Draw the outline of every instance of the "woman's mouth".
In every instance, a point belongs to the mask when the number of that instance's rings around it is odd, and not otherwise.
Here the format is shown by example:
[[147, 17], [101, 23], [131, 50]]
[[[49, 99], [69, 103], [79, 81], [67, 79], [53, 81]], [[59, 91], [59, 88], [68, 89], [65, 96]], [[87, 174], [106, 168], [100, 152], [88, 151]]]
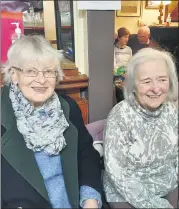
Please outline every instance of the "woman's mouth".
[[33, 90], [38, 93], [45, 93], [47, 89], [47, 87], [32, 87]]
[[153, 99], [154, 98], [158, 98], [162, 95], [148, 95], [148, 97]]

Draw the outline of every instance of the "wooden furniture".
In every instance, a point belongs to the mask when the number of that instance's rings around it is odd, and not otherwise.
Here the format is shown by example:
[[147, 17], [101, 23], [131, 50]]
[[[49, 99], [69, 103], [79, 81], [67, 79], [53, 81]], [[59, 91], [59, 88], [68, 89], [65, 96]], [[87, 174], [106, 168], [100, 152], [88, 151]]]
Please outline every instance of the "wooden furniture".
[[79, 74], [77, 67], [76, 69], [65, 69], [64, 72], [65, 76], [63, 80], [61, 81], [60, 81], [59, 85], [56, 86], [56, 90], [63, 94], [67, 95], [74, 99], [78, 104], [81, 110], [83, 118], [85, 124], [88, 124], [88, 102], [86, 98], [82, 98], [81, 94], [82, 90], [86, 90], [88, 87], [88, 77], [84, 74]]

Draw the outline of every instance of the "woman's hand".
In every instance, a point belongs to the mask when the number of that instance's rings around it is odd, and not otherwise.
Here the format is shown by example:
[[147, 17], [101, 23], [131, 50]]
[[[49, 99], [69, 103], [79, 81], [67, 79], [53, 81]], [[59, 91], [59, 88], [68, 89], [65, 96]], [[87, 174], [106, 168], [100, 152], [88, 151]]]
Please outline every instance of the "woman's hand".
[[85, 200], [83, 208], [96, 208], [97, 209], [98, 208], [98, 204], [97, 200], [91, 199], [87, 199], [89, 200]]

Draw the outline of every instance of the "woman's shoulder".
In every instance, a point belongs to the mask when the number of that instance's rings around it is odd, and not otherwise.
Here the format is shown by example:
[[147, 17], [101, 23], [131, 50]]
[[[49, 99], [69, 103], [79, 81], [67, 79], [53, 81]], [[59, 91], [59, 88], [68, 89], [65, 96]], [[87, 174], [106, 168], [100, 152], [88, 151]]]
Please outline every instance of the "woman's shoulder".
[[131, 114], [130, 113], [132, 109], [131, 107], [126, 100], [122, 100], [122, 101], [116, 104], [112, 109], [109, 114], [108, 118], [117, 118], [115, 119], [119, 118], [118, 119], [127, 117], [127, 114]]
[[69, 118], [72, 123], [77, 127], [78, 127], [81, 121], [82, 119], [83, 121], [81, 111], [78, 104], [77, 103], [74, 99], [69, 96], [65, 95], [62, 95], [57, 92], [56, 92], [59, 97], [60, 100], [64, 100], [69, 106]]
[[68, 103], [66, 104], [68, 104], [70, 109], [70, 114], [71, 112], [75, 113], [73, 112], [79, 113], [80, 110], [78, 105], [76, 101], [74, 99], [67, 95], [62, 95], [58, 93], [57, 94], [59, 97], [60, 98], [64, 100], [66, 100], [64, 101]]
[[72, 108], [73, 109], [78, 107], [78, 105], [76, 101], [74, 99], [67, 95], [62, 95], [58, 93], [57, 94], [57, 95], [67, 102], [71, 109]]
[[126, 45], [126, 50], [130, 51], [131, 53], [132, 51], [131, 47], [130, 47]]

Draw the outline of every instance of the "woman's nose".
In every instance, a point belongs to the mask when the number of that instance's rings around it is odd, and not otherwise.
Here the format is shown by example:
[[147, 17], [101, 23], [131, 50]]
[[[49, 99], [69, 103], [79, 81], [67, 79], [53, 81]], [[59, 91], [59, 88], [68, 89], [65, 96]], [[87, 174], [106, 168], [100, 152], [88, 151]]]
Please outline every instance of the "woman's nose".
[[160, 89], [159, 85], [155, 83], [154, 82], [152, 89], [155, 93], [158, 93]]
[[46, 80], [45, 76], [44, 76], [43, 72], [39, 72], [37, 76], [37, 81], [38, 79], [39, 83], [44, 84]]

